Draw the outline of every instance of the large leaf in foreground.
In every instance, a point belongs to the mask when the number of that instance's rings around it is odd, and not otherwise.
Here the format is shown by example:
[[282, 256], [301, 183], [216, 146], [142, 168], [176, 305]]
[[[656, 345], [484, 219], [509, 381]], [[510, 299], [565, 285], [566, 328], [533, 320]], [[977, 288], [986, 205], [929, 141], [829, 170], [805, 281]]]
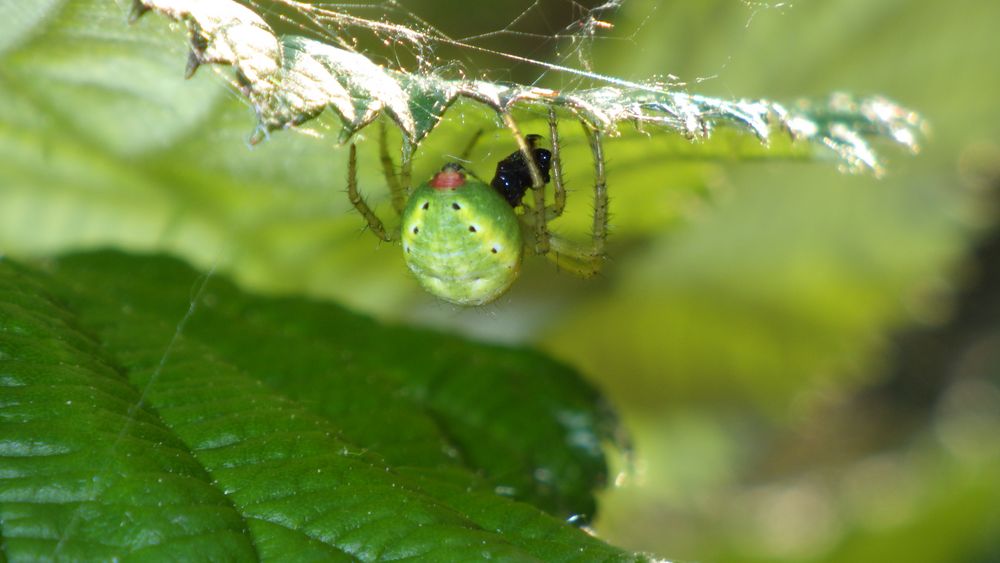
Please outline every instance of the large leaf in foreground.
[[532, 502], [558, 515], [593, 510], [590, 490], [604, 481], [604, 458], [598, 446], [613, 428], [595, 393], [567, 369], [530, 352], [476, 345], [443, 335], [381, 326], [331, 305], [297, 299], [266, 299], [247, 296], [219, 277], [202, 276], [172, 259], [105, 253], [62, 258], [42, 273], [0, 260], [0, 417], [3, 421], [0, 494], [3, 552], [12, 559], [141, 557], [396, 558], [411, 556], [470, 560], [486, 557], [541, 558], [545, 560], [627, 558], [625, 554], [528, 505], [500, 497], [497, 492]]

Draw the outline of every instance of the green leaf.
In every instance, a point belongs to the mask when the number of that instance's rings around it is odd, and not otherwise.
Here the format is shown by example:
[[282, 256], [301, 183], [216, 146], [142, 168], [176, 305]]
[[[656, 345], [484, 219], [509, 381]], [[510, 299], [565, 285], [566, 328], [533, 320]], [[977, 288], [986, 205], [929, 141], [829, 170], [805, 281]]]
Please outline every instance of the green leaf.
[[487, 557], [561, 559], [627, 559], [631, 557], [526, 504], [502, 498], [497, 493], [536, 504], [561, 517], [593, 510], [592, 489], [605, 482], [605, 466], [600, 444], [611, 440], [614, 423], [594, 392], [572, 372], [533, 352], [472, 344], [455, 337], [381, 325], [332, 305], [295, 298], [262, 298], [244, 294], [219, 276], [200, 274], [173, 259], [102, 253], [71, 256], [47, 264], [44, 273], [0, 260], [0, 475], [3, 553], [11, 559], [150, 557], [166, 558], [307, 559], [420, 557], [465, 560]]

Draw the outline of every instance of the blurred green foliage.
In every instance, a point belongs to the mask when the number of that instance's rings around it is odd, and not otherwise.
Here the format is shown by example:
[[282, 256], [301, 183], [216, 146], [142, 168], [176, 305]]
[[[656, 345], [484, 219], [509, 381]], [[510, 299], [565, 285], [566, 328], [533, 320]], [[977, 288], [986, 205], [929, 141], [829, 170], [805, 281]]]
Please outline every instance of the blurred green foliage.
[[[677, 140], [633, 135], [607, 143], [613, 222], [611, 261], [602, 279], [582, 282], [534, 260], [507, 300], [483, 310], [459, 310], [433, 301], [408, 277], [397, 250], [365, 234], [342, 194], [346, 155], [321, 135], [334, 125], [317, 123], [318, 138], [282, 132], [250, 151], [244, 143], [254, 117], [209, 71], [183, 82], [183, 34], [150, 17], [128, 30], [120, 17], [79, 17], [89, 3], [66, 3], [36, 38], [17, 31], [36, 28], [34, 9], [8, 3], [0, 11], [0, 249], [24, 258], [104, 245], [175, 252], [203, 268], [216, 263], [248, 288], [331, 298], [384, 319], [438, 326], [492, 340], [531, 342], [580, 368], [608, 392], [634, 434], [637, 457], [621, 460], [621, 487], [605, 495], [597, 531], [610, 542], [680, 560], [917, 561], [991, 560], [1000, 557], [1000, 473], [997, 315], [977, 306], [997, 289], [965, 294], [983, 317], [970, 329], [953, 311], [954, 295], [965, 286], [988, 283], [964, 257], [993, 220], [989, 191], [997, 189], [1000, 157], [1000, 74], [994, 71], [1000, 5], [976, 0], [902, 0], [763, 3], [734, 1], [668, 2], [633, 0], [599, 16], [616, 27], [600, 31], [586, 59], [600, 72], [635, 80], [672, 73], [702, 94], [785, 99], [843, 91], [884, 94], [924, 113], [935, 131], [918, 158], [894, 157], [886, 179], [840, 175], [827, 163], [747, 163], [691, 159], [675, 149]], [[426, 176], [491, 116], [461, 104], [420, 149], [416, 176]], [[473, 22], [447, 2], [420, 1], [405, 6], [454, 36], [503, 28], [513, 17], [480, 11]], [[571, 205], [565, 229], [579, 233], [586, 223], [590, 170], [584, 146], [569, 136], [566, 155]], [[489, 37], [491, 47], [574, 64], [577, 41], [540, 41], [518, 33]], [[557, 2], [544, 3], [517, 27], [548, 37], [580, 15]], [[506, 132], [490, 129], [471, 166], [485, 172], [511, 148]], [[494, 64], [490, 77], [531, 82], [540, 74], [529, 66], [466, 58], [466, 67]], [[362, 188], [382, 202], [373, 143], [363, 143]], [[915, 359], [941, 341], [938, 368], [921, 370]], [[574, 78], [547, 72], [539, 81], [554, 88], [578, 85]], [[914, 405], [905, 391], [915, 386], [925, 390], [922, 402]], [[122, 44], [140, 51], [142, 57], [122, 57]], [[930, 345], [906, 346], [916, 332]]]

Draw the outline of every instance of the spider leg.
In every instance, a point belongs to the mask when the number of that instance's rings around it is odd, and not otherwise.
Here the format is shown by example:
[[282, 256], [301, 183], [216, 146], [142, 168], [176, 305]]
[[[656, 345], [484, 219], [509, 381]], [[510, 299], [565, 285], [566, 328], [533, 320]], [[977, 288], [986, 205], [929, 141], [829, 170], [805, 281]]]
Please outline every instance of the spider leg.
[[599, 260], [595, 260], [588, 249], [557, 236], [553, 236], [550, 240], [550, 251], [545, 257], [556, 265], [558, 270], [565, 271], [582, 278], [591, 278], [599, 273], [601, 264]]
[[566, 194], [565, 185], [563, 181], [560, 151], [560, 144], [557, 126], [557, 122], [555, 110], [549, 107], [549, 121], [550, 137], [552, 149], [551, 172], [551, 177], [555, 192], [554, 195], [554, 204], [546, 208], [546, 219], [551, 220], [560, 217], [565, 209], [566, 199]]
[[504, 111], [503, 116], [505, 124], [512, 133], [527, 164], [532, 179], [533, 203], [529, 211], [533, 216], [533, 223], [535, 234], [535, 254], [548, 255], [550, 237], [547, 227], [545, 201], [545, 183], [542, 175], [535, 161], [532, 149], [511, 115]]
[[[406, 178], [399, 177], [405, 172], [401, 169], [399, 174], [396, 173], [395, 165], [389, 152], [386, 123], [380, 120], [379, 139], [379, 153], [383, 174], [390, 188], [392, 206], [397, 214], [402, 214], [408, 197], [409, 171], [406, 171]], [[409, 158], [404, 158], [403, 168], [408, 168]]]
[[606, 179], [605, 160], [603, 152], [602, 133], [598, 130], [592, 129], [584, 124], [584, 129], [588, 136], [594, 161], [595, 175], [593, 224], [590, 254], [598, 268], [604, 257], [608, 226], [608, 209], [609, 205]]
[[[557, 237], [550, 237], [550, 251], [546, 256], [560, 268], [583, 277], [592, 277], [598, 273], [603, 263], [608, 227], [608, 200], [605, 165], [601, 132], [582, 122], [592, 152], [595, 172], [593, 225], [589, 247], [580, 247]], [[553, 170], [556, 166], [556, 150], [553, 150]], [[555, 148], [557, 141], [553, 138], [553, 147]]]
[[459, 156], [458, 158], [463, 162], [468, 162], [472, 152], [484, 133], [484, 131], [481, 127], [469, 140], [465, 148]]
[[464, 172], [483, 183], [488, 184], [489, 182], [482, 179], [469, 167], [464, 164], [470, 162], [470, 155], [484, 134], [484, 129], [480, 128], [473, 135], [468, 142], [466, 146], [458, 157], [458, 160], [463, 164]]
[[349, 199], [358, 212], [363, 216], [372, 232], [380, 239], [387, 242], [391, 242], [393, 238], [385, 228], [383, 223], [360, 195], [357, 188], [357, 161], [356, 146], [352, 142], [349, 152], [348, 175], [348, 193]]
[[402, 200], [402, 206], [404, 209], [411, 192], [412, 182], [412, 162], [413, 149], [407, 141], [404, 145], [400, 168], [400, 191], [403, 195]]

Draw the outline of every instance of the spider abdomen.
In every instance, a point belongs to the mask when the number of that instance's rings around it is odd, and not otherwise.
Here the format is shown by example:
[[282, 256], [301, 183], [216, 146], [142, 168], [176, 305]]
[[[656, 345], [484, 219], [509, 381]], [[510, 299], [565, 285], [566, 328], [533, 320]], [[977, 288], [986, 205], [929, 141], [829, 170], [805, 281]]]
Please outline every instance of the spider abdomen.
[[406, 263], [425, 289], [444, 300], [461, 305], [480, 305], [494, 300], [510, 287], [519, 274], [523, 247], [519, 222], [511, 206], [492, 188], [475, 179], [467, 178], [457, 168], [447, 167], [431, 180], [417, 188], [410, 197], [402, 217], [402, 241]]

